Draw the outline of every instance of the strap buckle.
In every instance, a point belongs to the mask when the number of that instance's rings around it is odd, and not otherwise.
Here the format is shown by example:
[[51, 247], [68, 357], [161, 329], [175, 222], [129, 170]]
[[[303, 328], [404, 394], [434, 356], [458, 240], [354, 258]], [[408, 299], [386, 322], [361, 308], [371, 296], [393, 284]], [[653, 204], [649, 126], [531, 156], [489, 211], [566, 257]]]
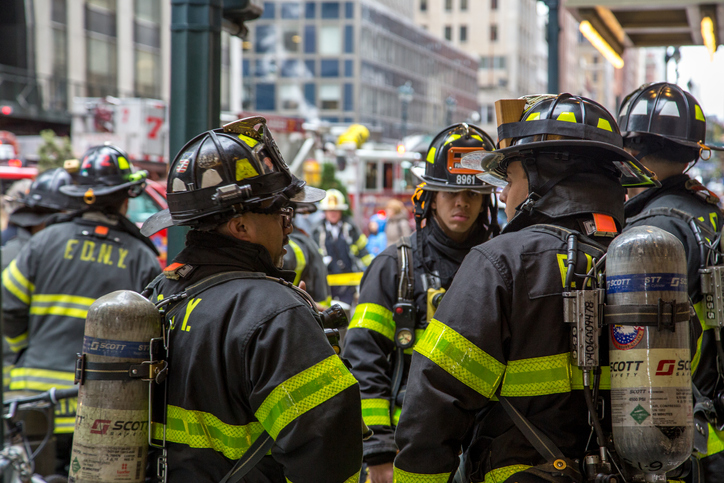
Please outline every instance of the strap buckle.
[[168, 373], [168, 363], [164, 359], [159, 361], [144, 361], [140, 364], [134, 365], [130, 365], [129, 370], [129, 377], [135, 379], [139, 378], [143, 381], [150, 382], [155, 382], [159, 384], [164, 381]]
[[85, 366], [86, 359], [85, 354], [77, 353], [75, 368], [74, 379], [74, 384], [78, 384], [83, 385], [84, 382]]

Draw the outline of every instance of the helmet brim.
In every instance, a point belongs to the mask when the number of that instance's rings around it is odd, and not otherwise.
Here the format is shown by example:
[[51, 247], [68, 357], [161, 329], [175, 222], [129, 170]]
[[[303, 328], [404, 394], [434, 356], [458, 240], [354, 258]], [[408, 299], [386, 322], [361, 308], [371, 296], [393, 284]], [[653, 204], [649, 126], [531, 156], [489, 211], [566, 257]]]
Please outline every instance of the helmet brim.
[[27, 207], [21, 207], [9, 215], [9, 221], [16, 225], [26, 228], [41, 225], [46, 222], [52, 217], [58, 213], [58, 211], [49, 211], [47, 210], [37, 211]]
[[295, 195], [291, 197], [290, 201], [297, 203], [314, 203], [320, 201], [325, 198], [327, 194], [325, 190], [305, 185], [301, 191]]
[[[540, 141], [510, 146], [492, 152], [479, 150], [468, 154], [460, 160], [463, 167], [481, 172], [478, 176], [482, 180], [505, 187], [506, 181], [503, 175], [506, 169], [501, 169], [501, 164], [514, 155], [524, 151], [531, 151], [535, 152], [547, 150], [565, 151], [569, 153], [610, 160], [621, 174], [621, 185], [628, 188], [637, 187], [648, 187], [661, 186], [655, 174], [643, 165], [633, 156], [623, 149], [605, 142], [586, 140], [556, 140]], [[498, 183], [493, 183], [494, 179]]]
[[164, 229], [174, 225], [169, 209], [164, 209], [150, 216], [143, 224], [140, 230], [142, 235], [148, 237]]
[[[426, 184], [423, 189], [430, 191], [458, 192], [467, 191], [472, 191], [484, 194], [489, 194], [496, 191], [496, 187], [491, 184], [481, 185], [469, 185], [471, 186], [444, 183], [426, 176], [424, 175], [425, 167], [412, 167], [410, 172]], [[492, 151], [480, 151], [489, 153]]]
[[93, 191], [93, 193], [96, 197], [100, 197], [120, 192], [128, 189], [132, 187], [145, 182], [145, 178], [144, 180], [140, 180], [128, 182], [118, 185], [113, 186], [97, 185], [66, 185], [59, 188], [62, 193], [73, 198], [84, 198], [89, 189]]

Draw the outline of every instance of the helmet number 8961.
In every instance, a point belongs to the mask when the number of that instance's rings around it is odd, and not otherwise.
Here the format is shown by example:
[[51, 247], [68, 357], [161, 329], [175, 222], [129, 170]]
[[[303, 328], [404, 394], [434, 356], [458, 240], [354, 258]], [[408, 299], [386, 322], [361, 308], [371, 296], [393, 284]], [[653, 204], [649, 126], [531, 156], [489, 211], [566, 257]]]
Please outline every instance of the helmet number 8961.
[[470, 185], [474, 184], [475, 179], [475, 175], [457, 175], [456, 178], [456, 184], [463, 185]]

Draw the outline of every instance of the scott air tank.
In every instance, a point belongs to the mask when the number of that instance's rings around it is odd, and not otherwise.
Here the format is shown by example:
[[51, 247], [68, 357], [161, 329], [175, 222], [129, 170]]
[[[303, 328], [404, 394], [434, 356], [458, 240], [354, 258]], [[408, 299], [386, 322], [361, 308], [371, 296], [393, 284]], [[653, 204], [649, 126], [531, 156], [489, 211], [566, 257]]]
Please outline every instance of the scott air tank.
[[[693, 425], [688, 316], [687, 267], [683, 245], [674, 235], [656, 227], [643, 226], [632, 228], [616, 238], [609, 247], [606, 264], [606, 302], [614, 309], [618, 309], [620, 325], [610, 325], [610, 355], [613, 440], [617, 453], [638, 473], [643, 473], [646, 482], [665, 481], [665, 473], [675, 468], [690, 457], [693, 443]], [[665, 320], [657, 327], [655, 320]], [[657, 313], [665, 314], [663, 319]]]
[[69, 476], [69, 482], [81, 483], [100, 482], [109, 483], [114, 482], [135, 483], [145, 481], [148, 435], [149, 383], [139, 377], [148, 366], [140, 364], [150, 359], [149, 340], [162, 335], [160, 315], [154, 305], [136, 292], [122, 290], [113, 292], [98, 299], [89, 308], [86, 320], [83, 354], [76, 369], [77, 379], [79, 366], [83, 366], [83, 377], [79, 392], [77, 413]]

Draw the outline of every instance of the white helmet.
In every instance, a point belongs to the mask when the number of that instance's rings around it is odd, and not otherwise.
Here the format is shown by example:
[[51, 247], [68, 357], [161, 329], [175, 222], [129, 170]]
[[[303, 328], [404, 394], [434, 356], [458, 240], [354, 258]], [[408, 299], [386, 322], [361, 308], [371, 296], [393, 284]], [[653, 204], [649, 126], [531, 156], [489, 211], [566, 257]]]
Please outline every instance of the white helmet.
[[343, 194], [339, 190], [335, 189], [327, 189], [327, 196], [320, 202], [319, 209], [323, 211], [331, 211], [333, 210], [344, 211], [350, 208], [348, 205]]

